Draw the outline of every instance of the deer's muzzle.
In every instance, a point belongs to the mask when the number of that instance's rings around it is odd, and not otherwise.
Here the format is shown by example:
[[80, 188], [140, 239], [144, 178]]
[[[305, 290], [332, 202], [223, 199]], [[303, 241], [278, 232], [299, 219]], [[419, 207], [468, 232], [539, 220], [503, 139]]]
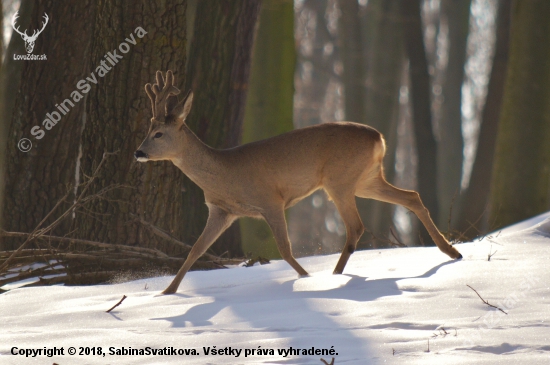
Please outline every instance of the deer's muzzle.
[[147, 154], [140, 150], [137, 150], [134, 154], [135, 157], [138, 162], [146, 162], [149, 158], [148, 154]]

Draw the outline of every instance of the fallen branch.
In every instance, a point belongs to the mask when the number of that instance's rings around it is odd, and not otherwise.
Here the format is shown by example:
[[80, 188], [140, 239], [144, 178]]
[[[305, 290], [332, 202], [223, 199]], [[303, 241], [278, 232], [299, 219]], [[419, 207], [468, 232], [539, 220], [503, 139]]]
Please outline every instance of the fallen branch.
[[[62, 237], [47, 235], [49, 236], [41, 236], [36, 238], [51, 240], [61, 242], [80, 244], [102, 248], [112, 249], [116, 249], [128, 251], [134, 251], [149, 254], [155, 256], [163, 257], [167, 257], [169, 256], [159, 250], [140, 247], [123, 245], [116, 244], [112, 244], [104, 243], [81, 239], [72, 238], [68, 237]], [[22, 232], [12, 232], [2, 231], [0, 235], [8, 237], [27, 237], [31, 234]]]
[[91, 184], [95, 179], [99, 171], [106, 160], [107, 156], [112, 155], [117, 153], [104, 152], [102, 158], [102, 159], [92, 175], [87, 182], [83, 184], [83, 188], [80, 194], [76, 198], [70, 208], [63, 213], [52, 223], [45, 228], [41, 228], [42, 226], [72, 192], [72, 188], [70, 186], [67, 192], [56, 204], [50, 211], [38, 224], [29, 235], [25, 241], [13, 252], [11, 256], [6, 259], [0, 266], [0, 273], [5, 271], [12, 260], [24, 249], [28, 242], [39, 236], [47, 234], [49, 232], [59, 224], [62, 220], [73, 212], [81, 203]]
[[[70, 194], [70, 189], [68, 189], [67, 193], [62, 197], [50, 211], [35, 228], [29, 235], [25, 241], [0, 265], [0, 272], [6, 270], [10, 262], [23, 250], [27, 243], [33, 239], [41, 234], [41, 232], [38, 232], [43, 223], [46, 221], [65, 200]], [[48, 227], [50, 227], [54, 224], [53, 224]]]
[[[109, 251], [67, 252], [57, 251], [56, 255], [52, 254], [19, 256], [13, 259], [11, 268], [0, 279], [0, 286], [31, 278], [38, 278], [37, 282], [25, 286], [36, 286], [58, 284], [63, 283], [67, 285], [83, 285], [104, 283], [131, 272], [131, 277], [140, 277], [140, 272], [146, 275], [150, 272], [176, 272], [184, 262], [184, 258], [167, 257], [163, 258], [146, 255], [140, 255], [134, 252], [111, 250]], [[217, 262], [199, 260], [192, 265], [192, 270], [208, 270], [226, 268]], [[47, 266], [33, 268], [33, 264], [45, 262]], [[47, 278], [43, 277], [52, 275], [58, 276]], [[66, 266], [62, 268], [58, 266]]]
[[106, 313], [110, 313], [113, 309], [120, 305], [127, 297], [126, 295], [123, 295], [122, 299], [116, 304], [112, 307], [106, 311]]
[[[171, 235], [167, 232], [149, 222], [146, 221], [141, 218], [131, 214], [130, 215], [134, 217], [134, 221], [140, 223], [149, 229], [154, 234], [160, 237], [165, 239], [183, 249], [187, 252], [191, 250], [192, 246], [184, 243], [178, 240]], [[245, 260], [241, 259], [223, 259], [219, 257], [209, 253], [205, 253], [201, 256], [211, 261], [230, 265], [234, 265], [242, 263]]]
[[31, 278], [38, 277], [53, 275], [58, 275], [62, 274], [66, 272], [64, 268], [62, 269], [53, 269], [48, 266], [42, 268], [30, 271], [26, 271], [19, 273], [15, 276], [10, 278], [4, 279], [0, 279], [0, 287], [6, 284]]
[[[105, 194], [124, 185], [110, 185], [93, 194], [87, 195], [92, 183], [97, 177], [108, 156], [114, 153], [105, 152], [100, 162], [91, 176], [85, 175], [86, 181], [79, 186], [79, 192], [75, 194], [74, 199], [68, 200], [73, 192], [73, 188], [69, 188], [67, 192], [31, 232], [11, 232], [0, 230], [0, 237], [10, 237], [21, 238], [23, 243], [13, 251], [0, 251], [0, 286], [27, 279], [36, 278], [35, 282], [26, 285], [47, 285], [63, 283], [67, 285], [97, 284], [109, 281], [124, 275], [134, 277], [148, 273], [165, 274], [177, 271], [186, 259], [181, 257], [171, 257], [157, 249], [99, 242], [66, 236], [74, 233], [74, 230], [63, 236], [49, 235], [63, 220], [75, 212], [85, 209], [87, 203], [99, 198], [108, 200]], [[223, 268], [227, 265], [238, 265], [246, 259], [227, 259], [206, 252], [191, 268], [195, 270], [206, 270]], [[192, 247], [180, 241], [161, 229], [135, 216], [135, 220], [147, 227], [156, 235], [189, 252]], [[56, 212], [62, 204], [67, 204], [69, 208], [60, 213]], [[37, 247], [33, 249], [26, 247], [32, 240]], [[54, 222], [43, 227], [50, 219]], [[58, 243], [52, 247], [52, 241]]]
[[475, 292], [482, 301], [485, 304], [496, 309], [497, 309], [503, 313], [507, 315], [508, 313], [503, 310], [500, 308], [489, 303], [487, 300], [483, 299], [477, 291], [469, 285], [466, 285]]

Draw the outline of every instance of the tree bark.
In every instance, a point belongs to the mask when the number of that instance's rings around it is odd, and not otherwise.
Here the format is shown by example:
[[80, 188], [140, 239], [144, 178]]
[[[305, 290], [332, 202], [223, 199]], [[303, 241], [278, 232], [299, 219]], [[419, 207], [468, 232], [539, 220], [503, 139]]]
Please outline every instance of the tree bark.
[[[245, 0], [238, 2], [226, 0], [200, 0], [197, 5], [195, 26], [187, 72], [186, 85], [194, 90], [195, 95], [193, 108], [188, 118], [188, 126], [194, 130], [202, 141], [215, 148], [228, 148], [240, 145], [247, 92], [255, 27], [260, 8], [260, 0]], [[207, 212], [201, 190], [191, 182], [186, 180], [187, 197], [195, 197], [186, 202], [185, 219], [194, 225], [188, 228], [195, 233], [195, 239], [201, 233], [206, 221]], [[232, 255], [242, 255], [241, 241], [239, 224], [235, 223], [213, 244], [213, 249], [220, 254], [227, 251]]]
[[[11, 37], [6, 49], [4, 53], [9, 56], [4, 59], [0, 68], [0, 167], [0, 226], [3, 227], [4, 193], [6, 187], [7, 155], [7, 143], [17, 92], [9, 92], [9, 90], [19, 90], [22, 67], [24, 63], [13, 59], [13, 54], [21, 54], [25, 52], [24, 43], [19, 35], [14, 32]], [[27, 29], [29, 25], [34, 2], [30, 0], [22, 0], [20, 4], [18, 23], [21, 28]], [[3, 246], [4, 239], [0, 236], [0, 250]], [[9, 247], [14, 247], [11, 243]]]
[[[436, 221], [439, 214], [439, 209], [437, 193], [437, 165], [436, 161], [437, 153], [437, 146], [432, 127], [431, 102], [430, 79], [423, 37], [421, 14], [421, 0], [400, 1], [403, 18], [403, 26], [405, 46], [409, 61], [409, 65], [411, 85], [410, 95], [411, 93], [414, 126], [418, 158], [418, 191], [424, 204], [429, 211], [432, 218]], [[425, 244], [433, 244], [426, 231], [422, 229]]]
[[[510, 32], [510, 23], [512, 0], [500, 0], [497, 16], [496, 40], [495, 51], [485, 105], [483, 110], [476, 155], [469, 184], [464, 196], [458, 221], [458, 231], [462, 233], [465, 239], [469, 239], [480, 233], [485, 233], [489, 230], [488, 223], [488, 202], [490, 193], [491, 177], [494, 160], [495, 147], [504, 91], [508, 61]], [[475, 223], [476, 230], [469, 226]]]
[[[9, 122], [6, 157], [5, 198], [3, 204], [3, 228], [12, 231], [30, 232], [66, 192], [70, 183], [74, 182], [74, 176], [78, 146], [75, 142], [79, 140], [84, 102], [80, 101], [49, 131], [42, 125], [48, 113], [59, 112], [55, 105], [69, 98], [76, 85], [89, 71], [89, 43], [95, 11], [95, 3], [90, 1], [80, 1], [69, 7], [59, 1], [43, 0], [35, 2], [22, 1], [19, 21], [31, 19], [30, 24], [20, 24], [29, 29], [40, 29], [45, 12], [51, 19], [36, 41], [33, 53], [37, 55], [46, 54], [47, 61], [13, 61], [13, 53], [25, 54], [23, 39], [14, 32], [5, 63], [5, 71], [2, 81], [5, 93], [2, 99], [5, 109], [2, 113], [4, 123]], [[34, 146], [26, 154], [16, 147], [21, 138], [29, 138]], [[31, 136], [31, 127], [40, 126], [45, 134], [41, 140]], [[19, 240], [6, 238], [4, 248], [15, 248]]]
[[[243, 131], [243, 144], [275, 136], [293, 130], [294, 73], [296, 57], [294, 35], [294, 5], [292, 0], [263, 0], [259, 17], [259, 24], [254, 44], [248, 97], [246, 103]], [[243, 218], [239, 221], [242, 238], [242, 246], [245, 253], [252, 253], [253, 257], [259, 256], [269, 258], [280, 257], [270, 227], [263, 221], [250, 218]]]
[[[186, 242], [190, 241], [188, 226], [192, 222], [186, 221], [186, 194], [183, 190], [184, 175], [169, 161], [159, 162], [137, 163], [132, 155], [147, 133], [151, 116], [150, 103], [144, 91], [144, 85], [154, 80], [155, 71], [172, 69], [179, 78], [178, 87], [182, 85], [186, 55], [185, 22], [186, 1], [181, 0], [164, 3], [146, 1], [128, 2], [117, 0], [105, 0], [98, 5], [98, 15], [95, 19], [93, 38], [90, 45], [90, 68], [98, 79], [97, 85], [93, 85], [86, 99], [86, 110], [76, 127], [83, 130], [80, 140], [81, 155], [77, 179], [83, 181], [101, 159], [104, 151], [118, 151], [118, 155], [109, 157], [90, 190], [91, 194], [113, 184], [125, 184], [131, 186], [112, 193], [107, 200], [93, 202], [85, 214], [77, 214], [74, 224], [76, 238], [83, 238], [96, 241], [156, 248], [171, 254], [175, 253], [170, 246], [164, 243], [133, 219], [133, 214], [160, 227]], [[98, 67], [107, 53], [115, 51], [123, 59], [118, 59], [115, 65], [106, 62], [110, 69], [103, 78], [98, 76]], [[129, 41], [134, 36], [135, 46]], [[124, 41], [128, 47], [121, 46]]]
[[550, 97], [550, 48], [543, 46], [550, 42], [550, 24], [548, 20], [550, 13], [550, 2], [542, 0], [534, 1], [517, 1], [513, 3], [510, 52], [509, 64], [500, 122], [497, 139], [495, 161], [491, 185], [491, 207], [490, 222], [494, 222], [499, 227], [522, 220], [548, 210], [550, 206], [550, 150], [550, 107], [548, 101]]
[[[441, 224], [448, 221], [449, 214], [452, 204], [457, 208], [460, 199], [464, 145], [462, 131], [462, 86], [464, 79], [467, 41], [469, 32], [470, 6], [471, 0], [444, 0], [441, 4], [443, 20], [447, 22], [449, 47], [448, 52], [448, 62], [444, 74], [444, 79], [442, 83], [442, 89], [443, 103], [441, 107], [441, 116], [439, 124], [438, 157], [438, 197], [440, 213], [438, 220]], [[458, 199], [454, 200], [455, 195]]]

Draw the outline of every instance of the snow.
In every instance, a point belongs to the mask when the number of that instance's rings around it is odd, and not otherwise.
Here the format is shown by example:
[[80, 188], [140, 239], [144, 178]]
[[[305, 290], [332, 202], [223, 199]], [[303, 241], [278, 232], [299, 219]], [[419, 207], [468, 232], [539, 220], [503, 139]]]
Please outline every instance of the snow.
[[[312, 276], [299, 279], [287, 263], [278, 260], [263, 266], [188, 273], [176, 295], [162, 296], [158, 294], [171, 282], [171, 277], [150, 278], [118, 284], [70, 287], [62, 286], [15, 288], [0, 296], [0, 364], [322, 364], [321, 358], [336, 364], [550, 364], [550, 271], [546, 269], [550, 258], [550, 214], [545, 214], [474, 241], [456, 245], [465, 258], [460, 261], [450, 260], [436, 248], [402, 248], [356, 252], [351, 258], [343, 275], [331, 275], [339, 255], [308, 257], [297, 260]], [[109, 347], [131, 349], [155, 348], [195, 349], [198, 355], [109, 355]], [[50, 349], [63, 347], [64, 355], [32, 357], [31, 349]], [[205, 348], [241, 351], [239, 355], [205, 355]], [[311, 354], [280, 356], [278, 351], [292, 348], [310, 350]], [[486, 305], [467, 284], [473, 287], [484, 299], [506, 311], [507, 315]], [[80, 346], [91, 351], [100, 347], [103, 355], [78, 355]], [[30, 356], [10, 354], [13, 347], [29, 351]], [[124, 296], [128, 297], [110, 313], [104, 313]], [[315, 350], [329, 352], [332, 348], [336, 355], [315, 355]], [[77, 355], [68, 355], [69, 346], [77, 349]], [[255, 354], [259, 348], [273, 354]], [[488, 262], [489, 251], [497, 251]]]

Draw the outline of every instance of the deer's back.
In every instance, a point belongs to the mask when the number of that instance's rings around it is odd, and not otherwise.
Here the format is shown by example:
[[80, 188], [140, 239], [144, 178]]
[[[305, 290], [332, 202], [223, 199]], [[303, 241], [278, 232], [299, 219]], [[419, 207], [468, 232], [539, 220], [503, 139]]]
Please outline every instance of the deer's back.
[[362, 174], [372, 167], [373, 154], [380, 154], [382, 135], [373, 128], [360, 124], [348, 122], [338, 122], [318, 125], [295, 130], [281, 135], [222, 151], [224, 161], [229, 173], [222, 190], [230, 189], [219, 194], [215, 192], [209, 194], [205, 191], [206, 196], [218, 197], [229, 196], [252, 207], [264, 205], [266, 200], [274, 199], [273, 194], [284, 201], [286, 207], [290, 206], [312, 192], [324, 186], [342, 184], [352, 184], [360, 179]]
[[343, 165], [350, 167], [354, 164], [361, 165], [361, 155], [370, 154], [382, 138], [380, 133], [371, 127], [360, 124], [348, 122], [336, 122], [334, 123], [326, 123], [296, 130], [263, 140], [243, 145], [228, 151], [256, 168], [275, 169], [281, 174], [301, 175], [299, 171], [316, 171], [320, 169], [329, 169]]

